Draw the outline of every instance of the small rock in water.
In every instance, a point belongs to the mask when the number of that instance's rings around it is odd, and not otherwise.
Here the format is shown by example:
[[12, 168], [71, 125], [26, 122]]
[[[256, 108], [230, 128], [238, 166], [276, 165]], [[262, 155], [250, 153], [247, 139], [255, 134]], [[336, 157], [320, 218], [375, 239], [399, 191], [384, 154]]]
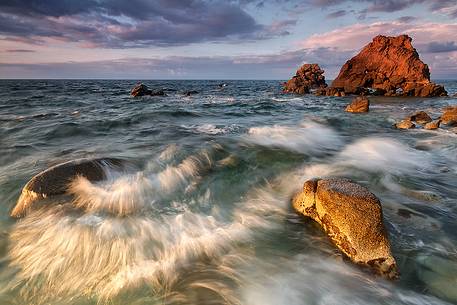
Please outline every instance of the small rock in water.
[[431, 122], [430, 122], [426, 124], [425, 124], [424, 128], [428, 130], [434, 130], [439, 128], [441, 123], [441, 120], [435, 120]]
[[143, 96], [147, 95], [151, 95], [152, 91], [150, 90], [149, 90], [147, 86], [141, 83], [138, 83], [131, 91], [131, 95], [135, 97]]
[[416, 127], [414, 123], [413, 124], [410, 120], [406, 119], [407, 120], [403, 120], [398, 123], [397, 123], [393, 126], [398, 129], [414, 129]]
[[338, 179], [321, 179], [305, 181], [303, 191], [294, 196], [293, 203], [295, 210], [304, 215], [311, 218], [321, 225], [338, 248], [354, 262], [370, 267], [376, 272], [390, 279], [398, 277], [396, 262], [391, 253], [390, 245], [384, 225], [380, 200], [366, 188], [349, 180], [340, 178]]
[[445, 108], [442, 116], [441, 117], [442, 124], [453, 125], [457, 124], [457, 106], [450, 106]]
[[363, 96], [359, 96], [352, 100], [352, 102], [346, 107], [345, 111], [348, 112], [355, 113], [359, 113], [368, 112], [369, 110], [369, 101], [367, 97]]
[[419, 111], [412, 115], [407, 118], [408, 119], [413, 122], [415, 122], [422, 125], [428, 123], [432, 121], [432, 119], [427, 113], [423, 111]]

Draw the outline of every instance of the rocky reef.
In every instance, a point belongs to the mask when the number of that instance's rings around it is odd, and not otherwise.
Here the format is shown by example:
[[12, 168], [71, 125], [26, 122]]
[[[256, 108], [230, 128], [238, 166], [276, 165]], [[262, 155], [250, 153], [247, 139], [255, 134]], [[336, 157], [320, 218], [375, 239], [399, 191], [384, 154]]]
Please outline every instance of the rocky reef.
[[294, 93], [303, 94], [310, 93], [310, 89], [321, 89], [327, 87], [325, 80], [324, 74], [324, 70], [321, 69], [318, 64], [304, 64], [296, 71], [296, 75], [289, 80], [284, 85], [283, 91], [287, 93]]
[[390, 245], [384, 225], [382, 209], [379, 199], [366, 188], [347, 179], [318, 179], [305, 181], [302, 191], [295, 195], [293, 202], [294, 209], [305, 216], [310, 217], [320, 225], [338, 248], [348, 257], [356, 263], [370, 267], [377, 273], [391, 279], [398, 277], [396, 262], [391, 253]]
[[374, 38], [373, 41], [363, 48], [360, 53], [353, 57], [343, 65], [338, 76], [332, 83], [331, 87], [342, 90], [347, 94], [373, 93], [378, 95], [393, 96], [406, 96], [427, 97], [446, 96], [447, 94], [443, 86], [435, 84], [430, 81], [430, 72], [428, 66], [422, 62], [416, 50], [412, 45], [412, 39], [406, 35], [402, 35], [395, 37], [390, 37], [379, 35]]
[[343, 65], [337, 77], [328, 88], [325, 82], [324, 71], [316, 64], [306, 64], [297, 70], [296, 75], [284, 84], [284, 92], [303, 94], [310, 93], [310, 89], [316, 89], [316, 95], [343, 96], [350, 94], [361, 95], [402, 96], [429, 97], [448, 96], [443, 86], [430, 82], [430, 73], [428, 65], [422, 62], [417, 51], [412, 45], [412, 38], [407, 35], [392, 37], [378, 35], [356, 55]]

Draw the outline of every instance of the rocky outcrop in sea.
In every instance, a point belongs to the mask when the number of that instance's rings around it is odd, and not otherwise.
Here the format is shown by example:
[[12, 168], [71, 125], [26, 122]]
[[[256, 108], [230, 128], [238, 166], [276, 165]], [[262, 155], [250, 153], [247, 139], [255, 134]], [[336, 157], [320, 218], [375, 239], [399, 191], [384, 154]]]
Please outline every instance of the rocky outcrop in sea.
[[310, 93], [310, 89], [322, 89], [328, 86], [325, 81], [324, 70], [321, 69], [318, 64], [304, 64], [297, 70], [296, 75], [289, 80], [284, 85], [283, 91], [287, 93], [294, 93], [303, 94]]

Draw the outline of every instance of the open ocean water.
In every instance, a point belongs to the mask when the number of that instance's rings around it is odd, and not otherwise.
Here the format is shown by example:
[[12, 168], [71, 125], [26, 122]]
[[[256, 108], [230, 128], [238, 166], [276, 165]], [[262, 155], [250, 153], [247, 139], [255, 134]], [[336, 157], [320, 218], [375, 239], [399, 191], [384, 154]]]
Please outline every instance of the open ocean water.
[[[225, 81], [227, 87], [219, 88], [220, 81], [143, 81], [152, 89], [165, 88], [168, 96], [132, 98], [128, 95], [135, 82], [120, 80], [1, 80], [0, 89], [0, 304], [200, 304], [286, 305], [381, 304], [457, 304], [457, 130], [450, 128], [433, 131], [393, 129], [392, 124], [419, 109], [437, 118], [446, 105], [457, 105], [457, 98], [371, 98], [370, 112], [366, 114], [345, 113], [344, 108], [351, 98], [282, 95], [280, 81]], [[401, 275], [399, 280], [387, 281], [347, 261], [315, 223], [296, 214], [291, 208], [290, 199], [308, 178], [338, 176], [350, 178], [366, 186], [381, 199], [385, 222]], [[114, 157], [128, 160], [131, 165], [124, 173], [113, 173], [108, 181], [94, 184], [82, 179], [73, 188], [76, 196], [93, 207], [85, 212], [71, 207], [71, 202], [53, 205], [17, 220], [8, 217], [23, 187], [32, 176], [53, 165], [66, 161], [85, 157]], [[127, 216], [114, 215], [103, 211], [107, 205], [133, 208]], [[457, 92], [457, 81], [441, 81], [451, 95]], [[183, 96], [185, 90], [198, 90], [199, 94]]]

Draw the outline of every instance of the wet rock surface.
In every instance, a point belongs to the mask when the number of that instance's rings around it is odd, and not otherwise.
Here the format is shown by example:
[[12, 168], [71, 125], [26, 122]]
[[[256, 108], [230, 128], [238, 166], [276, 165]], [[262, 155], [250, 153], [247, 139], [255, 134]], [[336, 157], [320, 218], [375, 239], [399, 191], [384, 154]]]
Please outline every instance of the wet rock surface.
[[147, 95], [151, 95], [152, 91], [145, 85], [141, 83], [138, 83], [131, 91], [131, 95], [135, 97], [139, 97]]
[[431, 122], [425, 124], [424, 129], [430, 130], [434, 130], [439, 128], [441, 123], [441, 120], [435, 120]]
[[400, 129], [413, 129], [417, 126], [411, 121], [412, 120], [406, 119], [394, 124], [394, 126], [395, 128]]
[[369, 110], [369, 101], [367, 97], [363, 96], [359, 96], [352, 100], [352, 102], [346, 107], [345, 111], [347, 112], [356, 113], [361, 113], [368, 112]]
[[288, 82], [287, 81], [284, 85], [283, 91], [287, 93], [292, 93], [303, 94], [310, 93], [310, 89], [321, 89], [327, 87], [327, 85], [325, 81], [324, 72], [319, 66], [318, 64], [305, 64], [297, 70], [295, 77], [294, 75]]
[[419, 111], [408, 117], [410, 118], [407, 118], [411, 121], [415, 122], [422, 125], [428, 123], [432, 121], [432, 119], [427, 113], [423, 111]]
[[293, 197], [293, 206], [297, 212], [311, 218], [319, 223], [338, 248], [354, 262], [369, 267], [377, 273], [391, 279], [398, 277], [396, 262], [391, 253], [390, 245], [384, 225], [382, 209], [379, 199], [366, 188], [349, 180], [340, 178], [338, 179], [319, 179], [306, 181], [302, 191]]
[[[367, 89], [376, 92], [376, 95], [395, 96], [408, 96], [427, 97], [446, 96], [447, 94], [443, 86], [430, 82], [430, 72], [428, 66], [422, 62], [416, 50], [412, 45], [412, 39], [406, 35], [402, 35], [395, 37], [390, 37], [379, 35], [374, 38], [373, 41], [363, 48], [361, 52], [345, 63], [341, 69], [339, 74], [330, 87], [345, 91], [346, 94], [359, 94]], [[334, 95], [329, 90], [328, 95]]]
[[442, 124], [455, 125], [457, 124], [457, 106], [451, 106], [445, 108], [441, 117]]
[[110, 158], [102, 158], [100, 159], [80, 159], [67, 162], [56, 165], [36, 175], [25, 185], [17, 202], [10, 215], [17, 218], [24, 216], [28, 209], [32, 208], [35, 202], [54, 196], [62, 195], [66, 193], [69, 183], [74, 179], [81, 176], [91, 181], [100, 181], [106, 179], [106, 169], [111, 167], [121, 169], [124, 165], [124, 161], [120, 159]]

